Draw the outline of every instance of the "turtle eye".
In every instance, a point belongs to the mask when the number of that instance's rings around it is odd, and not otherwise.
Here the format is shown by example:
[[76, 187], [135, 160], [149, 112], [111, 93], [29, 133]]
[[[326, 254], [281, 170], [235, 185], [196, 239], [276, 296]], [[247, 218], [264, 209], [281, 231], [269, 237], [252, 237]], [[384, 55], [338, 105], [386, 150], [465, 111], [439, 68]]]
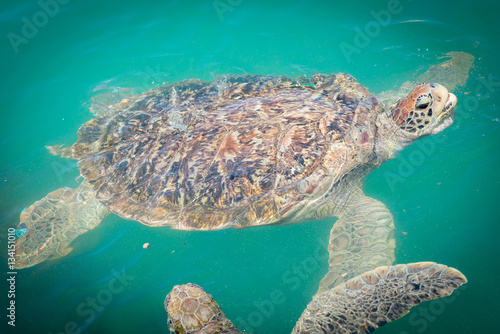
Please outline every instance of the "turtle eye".
[[416, 109], [421, 110], [427, 109], [431, 102], [431, 98], [426, 94], [427, 95], [422, 95], [417, 98], [416, 105]]
[[424, 103], [419, 105], [418, 104], [417, 109], [421, 110], [426, 109], [429, 105], [429, 103]]

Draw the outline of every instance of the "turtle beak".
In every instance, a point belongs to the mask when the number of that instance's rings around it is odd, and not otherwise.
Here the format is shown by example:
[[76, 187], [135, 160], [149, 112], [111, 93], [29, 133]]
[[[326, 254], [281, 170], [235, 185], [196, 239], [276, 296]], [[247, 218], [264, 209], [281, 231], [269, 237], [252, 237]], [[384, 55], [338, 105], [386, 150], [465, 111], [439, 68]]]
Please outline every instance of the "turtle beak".
[[432, 134], [436, 134], [448, 127], [453, 123], [455, 114], [454, 112], [457, 101], [457, 97], [453, 94], [448, 92], [446, 88], [438, 84], [437, 95], [442, 97], [447, 96], [446, 100], [442, 99], [437, 103], [436, 110], [440, 110], [439, 114], [434, 120], [435, 128], [431, 132]]
[[441, 113], [448, 113], [453, 111], [455, 107], [457, 102], [457, 98], [454, 94], [450, 93], [448, 94], [448, 98], [443, 109], [443, 112]]
[[[455, 106], [457, 100], [455, 95], [448, 92], [448, 91], [445, 87], [441, 85], [433, 82], [430, 86], [431, 93], [434, 98], [433, 107], [436, 116], [446, 114]], [[438, 116], [436, 120], [440, 118]]]

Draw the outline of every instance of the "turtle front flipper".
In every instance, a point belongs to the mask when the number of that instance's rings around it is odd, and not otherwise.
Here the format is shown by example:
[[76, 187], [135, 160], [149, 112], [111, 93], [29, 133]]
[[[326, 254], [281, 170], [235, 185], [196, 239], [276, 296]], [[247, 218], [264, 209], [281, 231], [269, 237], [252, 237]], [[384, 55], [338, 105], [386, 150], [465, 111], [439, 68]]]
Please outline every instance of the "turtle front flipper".
[[55, 259], [66, 255], [74, 249], [69, 244], [78, 236], [96, 227], [110, 212], [95, 199], [94, 193], [86, 182], [82, 182], [77, 189], [73, 189], [65, 187], [52, 192], [26, 209], [21, 213], [20, 220], [17, 230], [26, 230], [16, 241], [15, 267], [18, 269], [30, 267], [49, 259]]
[[229, 319], [227, 319], [219, 306], [212, 296], [208, 294], [199, 286], [195, 284], [189, 283], [187, 284], [174, 286], [173, 290], [166, 296], [164, 303], [165, 309], [168, 315], [168, 327], [172, 333], [182, 333], [213, 334], [217, 333], [232, 334], [241, 334], [232, 323]]
[[443, 265], [430, 262], [421, 262], [412, 264], [380, 267], [365, 273], [329, 290], [322, 295], [316, 295], [301, 316], [292, 333], [370, 333], [379, 327], [400, 318], [409, 312], [412, 307], [424, 302], [450, 295], [454, 290], [467, 281], [464, 275], [457, 270]]
[[360, 198], [344, 210], [339, 219], [334, 225], [330, 233], [329, 254], [329, 271], [321, 281], [318, 295], [348, 280], [376, 267], [387, 265], [392, 265], [395, 259], [395, 252], [394, 221], [391, 213], [383, 203], [360, 194]]
[[[420, 262], [404, 265], [378, 267], [326, 291], [321, 295], [316, 295], [301, 316], [293, 330], [294, 334], [327, 333], [370, 333], [381, 326], [398, 319], [408, 313], [411, 308], [423, 302], [447, 296], [468, 280], [456, 269], [431, 262]], [[167, 296], [164, 303], [168, 316], [168, 325], [172, 333], [206, 334], [218, 333], [237, 334], [241, 333], [225, 316], [217, 302], [198, 285], [189, 284], [175, 286]]]
[[446, 60], [436, 65], [432, 66], [425, 72], [420, 75], [409, 80], [398, 86], [398, 88], [393, 90], [380, 93], [377, 97], [383, 104], [388, 105], [395, 104], [398, 100], [403, 98], [416, 86], [422, 83], [439, 83], [448, 89], [448, 91], [453, 92], [458, 87], [466, 85], [470, 72], [474, 65], [475, 57], [469, 53], [461, 52], [450, 52], [441, 58], [446, 58]]

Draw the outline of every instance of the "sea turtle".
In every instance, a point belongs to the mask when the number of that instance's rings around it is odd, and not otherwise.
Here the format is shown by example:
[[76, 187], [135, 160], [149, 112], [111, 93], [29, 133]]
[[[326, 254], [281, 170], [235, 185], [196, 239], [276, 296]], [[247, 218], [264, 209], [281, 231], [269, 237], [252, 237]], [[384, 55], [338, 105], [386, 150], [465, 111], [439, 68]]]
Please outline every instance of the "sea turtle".
[[[365, 196], [361, 190], [364, 179], [368, 174], [417, 139], [442, 130], [452, 123], [453, 112], [457, 99], [442, 86], [435, 83], [418, 85], [392, 109], [386, 110], [382, 104], [351, 76], [345, 74], [329, 75], [317, 74], [305, 79], [256, 75], [226, 76], [213, 82], [187, 80], [124, 100], [114, 108], [114, 113], [91, 119], [78, 130], [78, 142], [68, 148], [51, 149], [67, 157], [76, 158], [84, 181], [77, 189], [62, 188], [51, 193], [22, 212], [19, 228], [27, 231], [17, 239], [16, 268], [29, 267], [46, 259], [68, 254], [70, 242], [79, 235], [95, 227], [111, 211], [126, 219], [136, 220], [151, 226], [166, 226], [189, 230], [210, 230], [231, 227], [240, 228], [272, 224], [289, 224], [335, 217], [340, 218], [332, 231], [332, 246], [338, 248], [336, 262], [341, 262], [339, 250], [350, 253], [354, 246], [360, 258], [354, 260], [357, 264], [390, 264], [394, 261], [393, 223], [391, 214], [381, 202]], [[350, 244], [354, 235], [363, 236], [354, 244]], [[339, 268], [344, 274], [350, 271]]]
[[[310, 302], [293, 329], [293, 334], [326, 333], [370, 333], [379, 327], [398, 319], [407, 314], [412, 307], [426, 301], [450, 295], [454, 290], [466, 282], [466, 277], [456, 269], [430, 262], [421, 262], [402, 265], [378, 267], [339, 285], [329, 290], [323, 295]], [[225, 315], [213, 297], [196, 284], [175, 285], [165, 299], [164, 306], [168, 316], [168, 326], [171, 332], [177, 334], [242, 334]]]
[[[98, 116], [80, 127], [78, 141], [70, 147], [52, 146], [49, 152], [77, 160], [84, 180], [77, 189], [63, 188], [54, 191], [22, 212], [18, 231], [27, 231], [18, 237], [16, 247], [16, 268], [24, 268], [71, 252], [70, 244], [77, 236], [97, 226], [110, 212], [152, 226], [169, 226], [180, 229], [205, 230], [232, 227], [239, 228], [270, 224], [290, 224], [336, 216], [340, 218], [332, 231], [331, 248], [337, 253], [334, 260], [341, 263], [341, 254], [352, 254], [353, 247], [358, 249], [356, 264], [369, 264], [366, 270], [373, 268], [373, 264], [391, 264], [393, 259], [392, 215], [383, 204], [363, 195], [361, 188], [365, 176], [417, 139], [442, 130], [451, 124], [456, 97], [439, 84], [418, 84], [405, 98], [395, 101], [401, 93], [385, 94], [383, 104], [351, 76], [346, 74], [328, 75], [317, 74], [308, 77], [290, 78], [279, 76], [225, 76], [211, 82], [188, 80], [126, 98], [130, 91], [113, 90], [93, 101], [91, 111]], [[471, 55], [454, 53], [452, 58], [426, 72], [426, 78], [439, 77], [451, 86], [463, 83], [470, 67]], [[348, 270], [337, 268], [347, 277]]]
[[[361, 185], [368, 174], [419, 138], [439, 132], [452, 124], [457, 98], [439, 83], [417, 84], [403, 99], [387, 98], [382, 103], [350, 75], [340, 73], [331, 75], [320, 74], [291, 78], [285, 76], [233, 75], [218, 77], [214, 81], [186, 80], [130, 97], [108, 107], [79, 129], [77, 142], [70, 147], [53, 146], [49, 148], [52, 153], [79, 160], [78, 165], [84, 180], [77, 189], [61, 188], [51, 193], [22, 212], [17, 230], [26, 229], [16, 240], [15, 268], [26, 268], [46, 260], [64, 256], [72, 250], [70, 243], [79, 235], [95, 227], [110, 213], [151, 226], [165, 226], [188, 230], [209, 230], [269, 225], [284, 225], [335, 217], [339, 218], [330, 232], [329, 269], [315, 298], [319, 298], [336, 286], [376, 267], [393, 265], [395, 244], [393, 217], [384, 204], [363, 194]], [[444, 82], [451, 85], [464, 76], [456, 75]], [[470, 66], [455, 72], [468, 72]]]

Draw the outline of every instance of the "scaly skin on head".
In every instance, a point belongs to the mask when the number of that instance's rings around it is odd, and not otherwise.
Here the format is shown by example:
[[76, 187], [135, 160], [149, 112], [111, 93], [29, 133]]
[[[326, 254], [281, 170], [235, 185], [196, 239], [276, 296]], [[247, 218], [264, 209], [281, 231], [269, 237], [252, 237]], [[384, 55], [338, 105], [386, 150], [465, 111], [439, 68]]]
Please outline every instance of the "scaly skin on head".
[[376, 146], [377, 155], [385, 157], [387, 160], [395, 157], [397, 153], [418, 139], [431, 134], [436, 134], [448, 127], [452, 124], [454, 117], [454, 111], [457, 101], [456, 96], [448, 91], [444, 86], [434, 83], [420, 84], [412, 90], [406, 98], [402, 99], [390, 110], [385, 113], [380, 115], [377, 121], [378, 138]]

